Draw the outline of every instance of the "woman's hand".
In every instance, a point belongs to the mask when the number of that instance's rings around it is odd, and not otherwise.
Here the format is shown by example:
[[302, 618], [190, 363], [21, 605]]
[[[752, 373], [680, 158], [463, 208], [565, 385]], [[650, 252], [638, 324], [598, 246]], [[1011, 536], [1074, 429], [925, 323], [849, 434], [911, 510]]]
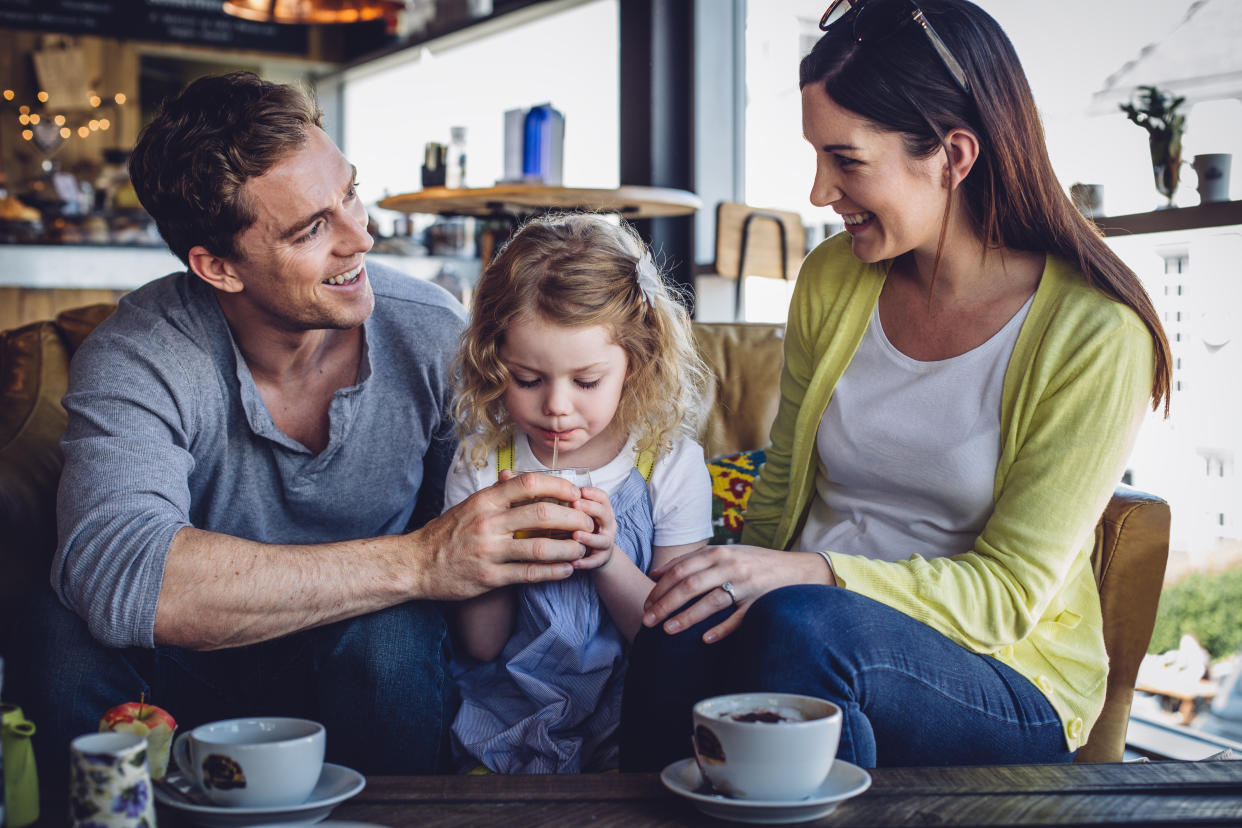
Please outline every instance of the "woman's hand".
[[579, 531], [574, 533], [574, 539], [586, 547], [588, 552], [585, 557], [572, 562], [575, 569], [589, 570], [602, 568], [608, 564], [611, 559], [615, 545], [617, 526], [614, 513], [607, 493], [596, 487], [585, 487], [581, 490], [583, 498], [575, 502], [574, 508], [585, 513], [593, 519], [595, 524], [595, 533]]
[[[702, 635], [705, 643], [712, 643], [728, 636], [739, 627], [748, 609], [759, 597], [776, 588], [797, 584], [820, 584], [835, 585], [835, 579], [825, 558], [816, 553], [780, 551], [751, 546], [732, 545], [708, 547], [676, 558], [649, 574], [657, 581], [645, 602], [642, 623], [650, 628], [663, 622], [665, 632], [673, 634], [692, 626], [733, 604], [736, 610], [724, 621]], [[697, 597], [694, 603], [673, 617], [668, 617], [681, 607]], [[732, 588], [732, 595], [721, 586], [728, 583]]]

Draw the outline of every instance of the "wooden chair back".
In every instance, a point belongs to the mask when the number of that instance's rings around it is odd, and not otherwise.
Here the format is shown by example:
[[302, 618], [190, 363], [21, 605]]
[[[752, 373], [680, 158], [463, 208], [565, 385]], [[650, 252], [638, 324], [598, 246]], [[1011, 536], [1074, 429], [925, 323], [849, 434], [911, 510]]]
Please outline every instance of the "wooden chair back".
[[720, 202], [717, 208], [716, 221], [715, 274], [736, 280], [735, 317], [741, 318], [743, 282], [746, 276], [757, 276], [794, 281], [806, 251], [806, 234], [801, 215], [793, 211], [756, 207], [738, 202]]

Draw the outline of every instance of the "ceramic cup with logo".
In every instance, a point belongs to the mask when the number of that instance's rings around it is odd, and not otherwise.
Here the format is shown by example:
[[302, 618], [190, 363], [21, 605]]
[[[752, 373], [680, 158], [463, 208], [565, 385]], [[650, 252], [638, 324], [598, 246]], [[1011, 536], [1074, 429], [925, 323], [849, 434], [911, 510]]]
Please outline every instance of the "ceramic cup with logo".
[[1221, 202], [1229, 200], [1231, 153], [1212, 153], [1210, 154], [1199, 154], [1194, 157], [1193, 166], [1198, 177], [1198, 190], [1201, 203]]
[[823, 785], [830, 771], [837, 751], [843, 715], [836, 705], [822, 699], [794, 694], [756, 692], [713, 697], [699, 702], [693, 708], [695, 754], [701, 773], [717, 792], [732, 798], [775, 801], [797, 801], [808, 797]]
[[72, 741], [70, 747], [70, 815], [72, 828], [99, 828], [136, 828], [155, 825], [154, 803], [147, 759], [147, 741], [144, 736], [125, 732], [105, 732], [80, 736]]
[[326, 738], [324, 725], [310, 720], [279, 717], [255, 717], [219, 721], [202, 725], [178, 736], [173, 744], [172, 757], [175, 764], [214, 805], [239, 807], [293, 806], [304, 803], [317, 783], [322, 770]]

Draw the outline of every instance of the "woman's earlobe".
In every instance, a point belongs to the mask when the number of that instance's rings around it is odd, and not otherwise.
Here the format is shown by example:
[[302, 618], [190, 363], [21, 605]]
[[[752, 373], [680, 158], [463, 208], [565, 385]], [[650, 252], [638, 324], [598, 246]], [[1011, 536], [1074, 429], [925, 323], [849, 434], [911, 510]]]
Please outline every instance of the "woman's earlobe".
[[946, 186], [952, 189], [959, 185], [970, 172], [979, 156], [980, 144], [978, 136], [966, 129], [959, 128], [950, 131], [945, 137], [947, 160], [946, 171], [947, 177]]

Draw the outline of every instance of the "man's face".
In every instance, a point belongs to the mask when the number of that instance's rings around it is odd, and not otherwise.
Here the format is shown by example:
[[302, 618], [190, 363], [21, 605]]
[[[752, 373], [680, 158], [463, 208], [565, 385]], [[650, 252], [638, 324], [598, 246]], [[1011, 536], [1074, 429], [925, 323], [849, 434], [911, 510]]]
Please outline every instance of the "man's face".
[[238, 257], [227, 262], [244, 287], [233, 302], [243, 305], [247, 312], [270, 321], [277, 328], [290, 331], [354, 328], [365, 322], [375, 303], [363, 261], [374, 242], [366, 228], [367, 214], [355, 190], [355, 170], [321, 129], [308, 127], [305, 143], [262, 175], [243, 184], [243, 192], [257, 219], [237, 236]]

